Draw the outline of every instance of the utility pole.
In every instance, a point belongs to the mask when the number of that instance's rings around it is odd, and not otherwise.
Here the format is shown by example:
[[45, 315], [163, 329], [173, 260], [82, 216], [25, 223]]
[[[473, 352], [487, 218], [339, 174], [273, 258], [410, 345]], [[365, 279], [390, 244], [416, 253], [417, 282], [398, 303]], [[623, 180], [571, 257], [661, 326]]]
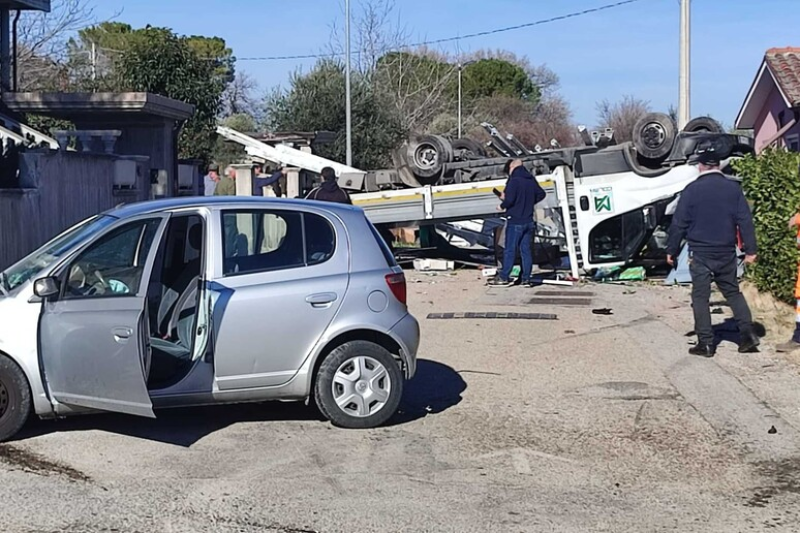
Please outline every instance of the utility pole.
[[679, 129], [683, 129], [690, 119], [690, 100], [691, 96], [690, 89], [690, 35], [691, 31], [690, 20], [691, 11], [690, 4], [690, 0], [680, 0], [680, 62], [679, 85], [678, 126]]
[[352, 166], [352, 137], [351, 106], [351, 55], [350, 32], [350, 0], [345, 0], [346, 22], [345, 36], [346, 44], [345, 48], [346, 60], [345, 75], [346, 95], [346, 166]]
[[462, 65], [459, 60], [458, 67], [458, 139], [462, 139]]

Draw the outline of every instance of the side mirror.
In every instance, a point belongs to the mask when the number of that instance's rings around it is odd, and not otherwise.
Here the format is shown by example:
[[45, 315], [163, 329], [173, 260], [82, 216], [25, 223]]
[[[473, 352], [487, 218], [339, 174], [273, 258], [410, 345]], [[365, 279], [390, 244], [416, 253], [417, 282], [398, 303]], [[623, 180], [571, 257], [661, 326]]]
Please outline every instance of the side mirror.
[[40, 278], [34, 282], [34, 293], [37, 297], [44, 298], [48, 298], [57, 295], [60, 290], [59, 283], [57, 279], [53, 277], [48, 277], [44, 278]]

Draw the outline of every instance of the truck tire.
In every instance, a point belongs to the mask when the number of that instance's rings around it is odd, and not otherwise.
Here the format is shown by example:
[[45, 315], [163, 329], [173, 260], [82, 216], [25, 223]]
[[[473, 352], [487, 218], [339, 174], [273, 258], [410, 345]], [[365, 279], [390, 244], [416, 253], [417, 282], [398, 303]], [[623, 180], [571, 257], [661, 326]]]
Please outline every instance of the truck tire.
[[479, 143], [469, 138], [462, 138], [451, 141], [452, 146], [455, 156], [462, 160], [467, 160], [477, 158], [485, 158], [487, 154], [483, 146]]
[[416, 177], [423, 179], [438, 178], [442, 171], [444, 164], [451, 162], [453, 159], [453, 150], [452, 146], [448, 140], [438, 135], [423, 135], [409, 143], [408, 154], [408, 158], [409, 166]]
[[686, 132], [699, 132], [722, 133], [725, 132], [719, 122], [710, 117], [697, 117], [688, 122], [682, 130]]
[[637, 121], [633, 131], [633, 142], [637, 151], [642, 157], [652, 160], [658, 160], [667, 156], [670, 152], [674, 144], [676, 135], [676, 126], [671, 118], [667, 115], [663, 113], [648, 113]]
[[32, 402], [29, 384], [25, 375], [16, 363], [0, 353], [0, 443], [13, 437], [23, 427], [31, 412]]

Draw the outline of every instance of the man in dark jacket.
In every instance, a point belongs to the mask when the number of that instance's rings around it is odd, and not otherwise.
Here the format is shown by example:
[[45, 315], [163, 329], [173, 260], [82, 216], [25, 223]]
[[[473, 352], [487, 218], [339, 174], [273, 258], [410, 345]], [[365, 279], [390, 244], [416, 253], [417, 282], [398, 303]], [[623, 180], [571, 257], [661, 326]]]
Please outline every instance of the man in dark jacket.
[[714, 336], [709, 306], [712, 279], [714, 281], [733, 311], [741, 336], [739, 352], [744, 353], [756, 352], [760, 341], [753, 330], [752, 317], [748, 304], [739, 289], [737, 274], [738, 263], [736, 254], [737, 234], [741, 235], [746, 264], [753, 264], [756, 260], [757, 248], [754, 226], [750, 210], [739, 183], [720, 172], [720, 159], [712, 142], [699, 143], [692, 162], [699, 163], [700, 176], [682, 192], [670, 227], [667, 254], [667, 260], [671, 265], [679, 254], [684, 237], [688, 243], [690, 254], [690, 270], [692, 278], [692, 302], [696, 332], [698, 337], [698, 344], [689, 350], [691, 354], [706, 357], [713, 357], [715, 353]]
[[504, 170], [509, 176], [504, 192], [501, 196], [502, 202], [498, 210], [506, 210], [507, 218], [505, 230], [505, 244], [502, 268], [498, 275], [488, 283], [495, 286], [508, 286], [512, 285], [510, 278], [511, 271], [514, 265], [517, 251], [519, 248], [522, 263], [521, 282], [526, 285], [530, 285], [533, 264], [532, 243], [535, 229], [534, 216], [534, 206], [545, 198], [546, 193], [527, 169], [523, 166], [522, 161], [517, 159], [507, 162]]
[[323, 183], [318, 187], [312, 190], [305, 198], [308, 199], [348, 204], [352, 204], [349, 194], [344, 190], [339, 187], [334, 169], [330, 167], [324, 167], [321, 172]]

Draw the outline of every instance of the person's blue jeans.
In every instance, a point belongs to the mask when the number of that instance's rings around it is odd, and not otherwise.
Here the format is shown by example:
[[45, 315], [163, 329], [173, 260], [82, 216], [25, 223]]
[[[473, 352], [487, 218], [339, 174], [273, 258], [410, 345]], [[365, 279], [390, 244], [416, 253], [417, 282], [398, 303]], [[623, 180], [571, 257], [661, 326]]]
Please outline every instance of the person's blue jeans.
[[517, 224], [507, 223], [505, 234], [505, 244], [502, 269], [498, 277], [504, 281], [510, 280], [511, 271], [514, 265], [517, 251], [519, 248], [522, 263], [521, 280], [524, 283], [529, 282], [531, 278], [533, 264], [532, 245], [532, 240], [535, 227], [535, 222], [530, 222], [523, 224]]

